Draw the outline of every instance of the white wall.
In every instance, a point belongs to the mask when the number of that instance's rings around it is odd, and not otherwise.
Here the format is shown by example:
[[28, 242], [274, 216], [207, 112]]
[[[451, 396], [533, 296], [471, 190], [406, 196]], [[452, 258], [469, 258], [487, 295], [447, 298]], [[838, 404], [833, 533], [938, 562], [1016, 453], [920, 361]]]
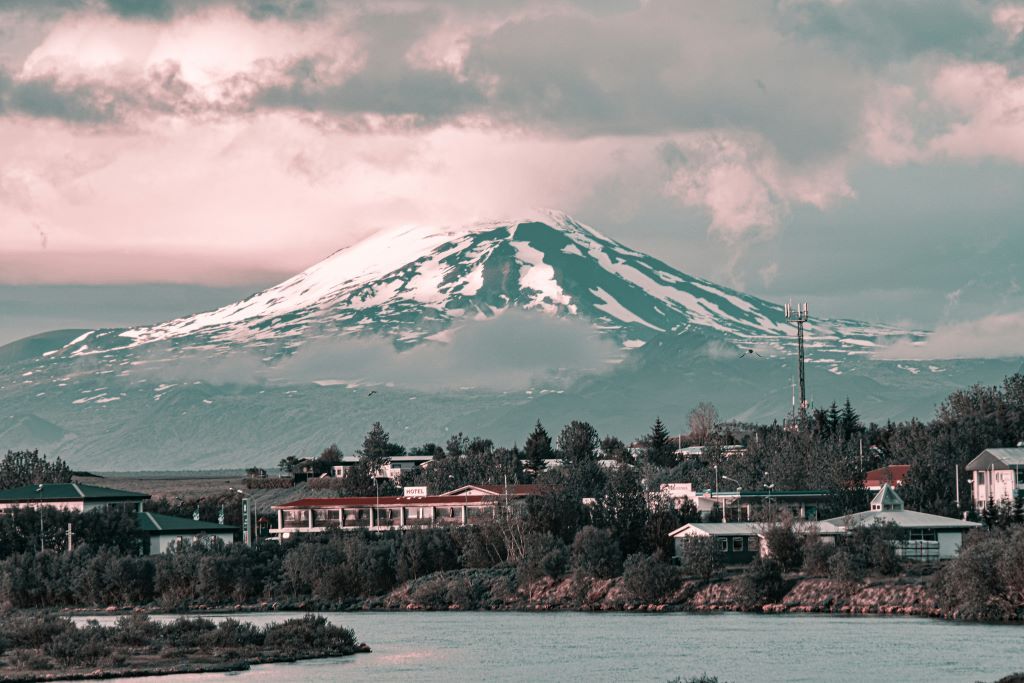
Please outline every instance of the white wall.
[[963, 531], [946, 531], [948, 532], [938, 531], [937, 536], [939, 544], [939, 555], [940, 559], [949, 559], [957, 556], [963, 539]]
[[41, 503], [32, 502], [16, 503], [4, 503], [0, 504], [0, 510], [23, 508], [32, 509], [40, 507], [52, 508], [70, 511], [83, 511], [83, 501], [49, 501]]
[[[194, 536], [187, 534], [180, 535], [167, 533], [169, 534], [152, 534], [150, 538], [150, 554], [162, 554], [167, 552], [169, 548], [180, 540], [187, 544], [194, 542]], [[200, 538], [208, 538], [215, 537], [227, 544], [233, 543], [233, 533], [216, 533], [214, 534], [204, 534], [197, 536]]]

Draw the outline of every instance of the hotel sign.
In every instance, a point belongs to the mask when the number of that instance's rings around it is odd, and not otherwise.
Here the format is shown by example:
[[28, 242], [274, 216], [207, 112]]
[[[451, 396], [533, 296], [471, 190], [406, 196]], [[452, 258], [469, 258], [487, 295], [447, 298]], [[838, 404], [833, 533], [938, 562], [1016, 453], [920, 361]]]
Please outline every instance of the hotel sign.
[[411, 487], [403, 487], [403, 497], [423, 497], [427, 496], [427, 486], [413, 486]]

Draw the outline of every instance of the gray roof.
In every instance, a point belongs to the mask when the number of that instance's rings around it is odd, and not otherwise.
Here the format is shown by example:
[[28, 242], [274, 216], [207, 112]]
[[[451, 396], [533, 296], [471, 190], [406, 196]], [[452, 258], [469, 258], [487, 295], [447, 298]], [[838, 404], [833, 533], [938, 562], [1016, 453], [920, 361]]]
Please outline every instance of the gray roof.
[[904, 502], [900, 496], [896, 493], [888, 483], [885, 483], [871, 501], [870, 506], [873, 510], [877, 506], [881, 510], [888, 508], [894, 508], [898, 510], [903, 510]]
[[824, 520], [821, 524], [823, 528], [847, 529], [856, 526], [892, 522], [905, 529], [946, 529], [950, 530], [976, 528], [982, 525], [978, 523], [910, 510], [878, 510], [856, 513], [851, 515]]
[[760, 535], [760, 524], [740, 522], [709, 522], [707, 523], [691, 523], [677, 529], [669, 534], [670, 537], [680, 536], [684, 530], [695, 530], [704, 534], [712, 536], [741, 536]]
[[971, 471], [987, 470], [991, 467], [997, 469], [1001, 469], [1014, 466], [1024, 466], [1024, 448], [1017, 447], [1015, 448], [990, 448], [985, 450], [967, 464], [966, 470]]

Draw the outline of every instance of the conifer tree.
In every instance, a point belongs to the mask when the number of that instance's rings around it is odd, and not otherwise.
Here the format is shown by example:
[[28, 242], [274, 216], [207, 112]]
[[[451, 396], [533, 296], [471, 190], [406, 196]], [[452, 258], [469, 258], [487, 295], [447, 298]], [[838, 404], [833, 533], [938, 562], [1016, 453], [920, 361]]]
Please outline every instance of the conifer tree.
[[668, 431], [659, 416], [652, 427], [651, 431], [646, 437], [646, 457], [649, 463], [662, 467], [672, 467], [675, 463], [675, 449]]
[[545, 468], [545, 461], [553, 458], [552, 440], [539, 419], [525, 442], [523, 453], [526, 461], [526, 467], [534, 476]]

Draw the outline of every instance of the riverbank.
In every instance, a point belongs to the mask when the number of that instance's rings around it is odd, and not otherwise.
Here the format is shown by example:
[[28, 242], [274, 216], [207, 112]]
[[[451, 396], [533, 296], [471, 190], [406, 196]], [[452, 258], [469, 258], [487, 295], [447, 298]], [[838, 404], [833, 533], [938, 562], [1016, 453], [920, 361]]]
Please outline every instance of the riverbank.
[[[331, 602], [281, 600], [223, 606], [196, 605], [175, 612], [206, 613], [289, 612], [300, 611], [461, 611], [696, 612], [734, 611], [739, 612], [904, 615], [956, 620], [957, 615], [944, 612], [932, 587], [932, 574], [927, 570], [891, 577], [872, 577], [855, 582], [788, 574], [783, 581], [784, 593], [777, 599], [751, 606], [740, 599], [738, 574], [705, 581], [685, 580], [676, 588], [659, 598], [640, 600], [633, 596], [622, 577], [603, 579], [578, 578], [571, 575], [560, 579], [543, 578], [522, 587], [517, 585], [514, 569], [469, 569], [436, 573], [407, 582], [383, 596]], [[61, 613], [79, 616], [120, 614], [141, 609], [111, 607], [104, 610], [65, 610]], [[143, 607], [142, 611], [157, 614], [165, 610]]]
[[323, 617], [311, 615], [259, 627], [232, 619], [215, 623], [207, 619], [182, 617], [169, 622], [157, 622], [142, 613], [121, 616], [113, 625], [102, 626], [95, 622], [77, 625], [68, 618], [51, 614], [19, 614], [6, 615], [0, 642], [0, 681], [20, 682], [58, 680], [84, 680], [200, 673], [245, 671], [254, 665], [346, 656], [372, 651], [365, 643], [357, 642], [353, 631], [330, 623]]

